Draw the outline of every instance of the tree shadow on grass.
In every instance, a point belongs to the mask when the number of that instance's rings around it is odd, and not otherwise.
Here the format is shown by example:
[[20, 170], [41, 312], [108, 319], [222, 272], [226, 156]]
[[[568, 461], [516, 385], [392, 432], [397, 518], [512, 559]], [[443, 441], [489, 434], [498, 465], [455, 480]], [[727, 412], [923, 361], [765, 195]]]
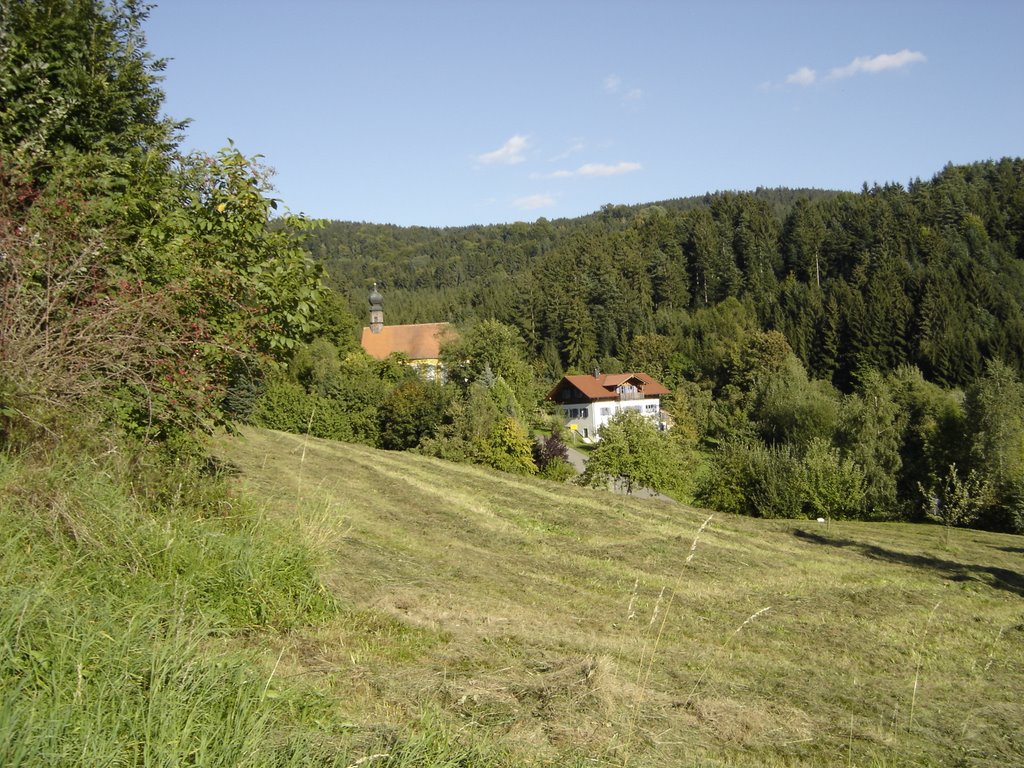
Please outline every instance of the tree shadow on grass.
[[911, 567], [932, 569], [939, 572], [952, 581], [978, 581], [992, 587], [1009, 591], [1024, 597], [1024, 574], [1004, 568], [967, 563], [930, 556], [912, 554], [888, 549], [877, 545], [846, 538], [835, 537], [797, 529], [794, 533], [795, 536], [813, 543], [836, 547], [850, 548], [858, 551], [870, 558], [903, 564]]

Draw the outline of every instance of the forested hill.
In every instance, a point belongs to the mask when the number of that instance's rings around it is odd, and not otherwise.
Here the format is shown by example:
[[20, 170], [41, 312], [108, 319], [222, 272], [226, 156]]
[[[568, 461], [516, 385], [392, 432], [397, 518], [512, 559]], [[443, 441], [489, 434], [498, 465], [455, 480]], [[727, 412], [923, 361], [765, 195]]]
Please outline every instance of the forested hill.
[[[775, 214], [783, 220], [798, 200], [805, 199], [822, 199], [842, 194], [838, 191], [813, 188], [759, 187], [749, 195], [767, 203]], [[708, 205], [715, 195], [741, 193], [737, 190], [723, 191], [636, 205], [605, 205], [599, 211], [581, 218], [586, 219], [610, 215], [629, 216], [648, 208], [661, 208], [679, 211], [685, 211]]]
[[[325, 266], [337, 287], [351, 294], [355, 308], [362, 315], [366, 283], [377, 282], [388, 290], [416, 291], [414, 298], [401, 293], [401, 302], [389, 302], [389, 314], [395, 322], [412, 322], [436, 317], [439, 303], [430, 294], [480, 278], [493, 278], [493, 272], [517, 273], [526, 269], [533, 258], [569, 241], [573, 234], [597, 230], [610, 232], [651, 217], [682, 213], [709, 206], [716, 197], [740, 194], [735, 192], [719, 192], [636, 205], [608, 204], [593, 213], [573, 219], [539, 219], [535, 222], [441, 228], [344, 221], [329, 221], [310, 238], [309, 248]], [[836, 191], [814, 189], [760, 188], [745, 195], [765, 204], [782, 223], [798, 200], [819, 200], [842, 194]], [[447, 319], [469, 319], [479, 314], [458, 305], [444, 310]], [[491, 258], [477, 258], [482, 254]]]
[[866, 187], [858, 194], [805, 190], [763, 189], [748, 193], [726, 192], [641, 206], [607, 206], [585, 218], [441, 229], [330, 222], [308, 244], [361, 319], [368, 285], [377, 280], [384, 290], [389, 323], [492, 318], [517, 326], [548, 374], [602, 363], [608, 370], [630, 357], [636, 338], [651, 339], [686, 372], [687, 342], [703, 309], [738, 299], [748, 322], [782, 332], [811, 374], [848, 389], [860, 369], [891, 370], [904, 363], [916, 365], [930, 381], [961, 387], [980, 375], [988, 358], [999, 358], [1021, 373], [1024, 368], [1024, 159], [1005, 159], [944, 168], [930, 180]]

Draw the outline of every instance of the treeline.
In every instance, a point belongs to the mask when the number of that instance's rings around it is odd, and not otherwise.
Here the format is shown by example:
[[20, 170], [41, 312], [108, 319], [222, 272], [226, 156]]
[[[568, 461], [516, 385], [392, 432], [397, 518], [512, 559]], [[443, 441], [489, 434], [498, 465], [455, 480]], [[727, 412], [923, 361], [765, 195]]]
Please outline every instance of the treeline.
[[365, 314], [366, 284], [377, 279], [385, 289], [387, 322], [496, 320], [519, 332], [541, 390], [564, 372], [644, 370], [674, 389], [668, 408], [696, 434], [709, 470], [691, 488], [699, 500], [723, 509], [768, 516], [817, 514], [978, 524], [1004, 530], [1024, 530], [1024, 271], [1024, 160], [1005, 160], [945, 168], [931, 180], [864, 188], [861, 193], [792, 194], [785, 190], [727, 193], [640, 207], [608, 206], [586, 218], [450, 230], [333, 223], [314, 235], [310, 245], [358, 317]]
[[490, 319], [468, 326], [443, 341], [441, 354], [448, 381], [427, 380], [398, 353], [378, 361], [352, 345], [321, 337], [299, 348], [286, 368], [262, 377], [233, 400], [236, 418], [264, 427], [393, 450], [412, 450], [454, 462], [478, 464], [517, 474], [539, 474], [550, 479], [564, 480], [574, 475], [561, 440], [554, 435], [544, 450], [530, 438], [532, 427], [542, 425], [557, 429], [561, 424], [545, 421], [538, 408], [543, 392], [526, 356], [525, 345], [515, 328]]

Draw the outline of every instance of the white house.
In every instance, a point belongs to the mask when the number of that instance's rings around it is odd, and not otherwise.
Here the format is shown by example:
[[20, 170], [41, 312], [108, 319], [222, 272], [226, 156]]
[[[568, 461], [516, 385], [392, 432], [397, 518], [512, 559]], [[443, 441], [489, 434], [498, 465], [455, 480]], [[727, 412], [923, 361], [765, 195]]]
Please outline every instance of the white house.
[[651, 377], [643, 373], [602, 374], [596, 371], [593, 375], [580, 375], [564, 376], [546, 398], [559, 404], [568, 428], [575, 431], [587, 442], [599, 439], [598, 430], [620, 411], [627, 410], [638, 411], [661, 428], [666, 428], [666, 421], [661, 411], [660, 397], [670, 392], [666, 387]]

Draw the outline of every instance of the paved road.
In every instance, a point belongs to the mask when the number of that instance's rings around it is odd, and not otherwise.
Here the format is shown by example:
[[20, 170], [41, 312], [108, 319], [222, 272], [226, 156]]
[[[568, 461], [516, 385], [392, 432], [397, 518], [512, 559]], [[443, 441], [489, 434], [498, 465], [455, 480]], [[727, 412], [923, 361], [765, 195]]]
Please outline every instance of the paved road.
[[584, 471], [587, 457], [583, 452], [567, 444], [566, 446], [568, 453], [570, 463], [581, 473]]

